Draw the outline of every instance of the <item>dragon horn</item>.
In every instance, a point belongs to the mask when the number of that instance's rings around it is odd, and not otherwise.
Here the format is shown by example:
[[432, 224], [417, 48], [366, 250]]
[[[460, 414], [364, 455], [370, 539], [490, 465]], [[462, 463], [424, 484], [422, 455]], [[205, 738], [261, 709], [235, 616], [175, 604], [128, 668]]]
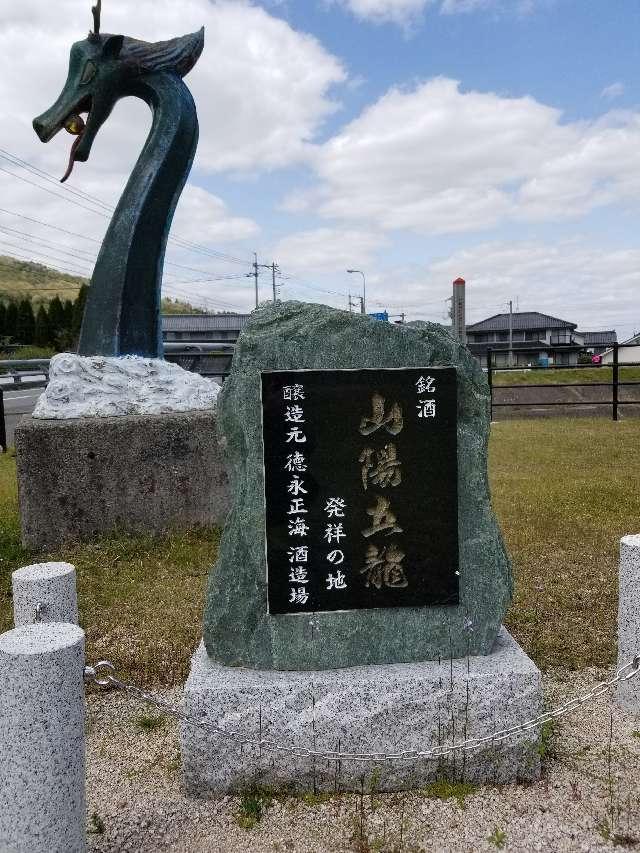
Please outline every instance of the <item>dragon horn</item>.
[[91, 7], [94, 22], [93, 35], [98, 37], [99, 33], [100, 27], [101, 3], [101, 0], [97, 0], [96, 5]]

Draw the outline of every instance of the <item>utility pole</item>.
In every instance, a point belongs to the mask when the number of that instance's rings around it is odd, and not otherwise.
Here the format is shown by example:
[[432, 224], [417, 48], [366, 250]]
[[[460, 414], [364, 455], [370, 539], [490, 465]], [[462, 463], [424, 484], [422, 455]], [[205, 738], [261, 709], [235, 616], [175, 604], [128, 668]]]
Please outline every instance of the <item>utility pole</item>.
[[510, 300], [509, 305], [510, 311], [509, 336], [510, 358], [513, 366], [514, 359], [513, 352], [513, 302], [514, 301]]
[[257, 308], [259, 303], [258, 280], [258, 268], [257, 253], [254, 253], [253, 272], [255, 283], [255, 307]]
[[272, 280], [273, 298], [273, 302], [276, 303], [277, 301], [277, 295], [276, 274], [280, 272], [278, 265], [274, 261], [270, 267], [272, 274]]
[[347, 269], [346, 272], [351, 274], [356, 273], [361, 275], [363, 280], [363, 293], [362, 297], [356, 297], [360, 298], [361, 304], [361, 313], [366, 314], [366, 281], [365, 274], [361, 270], [351, 269]]
[[360, 313], [365, 313], [364, 308], [364, 300], [362, 296], [357, 295], [353, 296], [350, 294], [348, 295], [349, 301], [349, 311], [352, 312], [352, 307], [357, 307], [359, 301], [360, 305]]

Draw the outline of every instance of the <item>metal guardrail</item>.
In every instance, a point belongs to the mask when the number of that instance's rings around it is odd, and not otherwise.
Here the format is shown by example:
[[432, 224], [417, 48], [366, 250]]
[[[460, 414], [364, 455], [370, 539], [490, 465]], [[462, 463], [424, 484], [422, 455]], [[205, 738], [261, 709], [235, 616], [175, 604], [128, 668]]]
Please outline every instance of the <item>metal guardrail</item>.
[[[611, 406], [612, 418], [616, 422], [619, 418], [619, 407], [625, 405], [640, 405], [640, 399], [620, 400], [619, 391], [620, 387], [640, 385], [640, 381], [624, 382], [619, 379], [619, 369], [623, 367], [639, 367], [637, 363], [619, 361], [619, 348], [640, 347], [640, 344], [614, 343], [612, 347], [613, 360], [611, 364], [595, 364], [556, 365], [530, 367], [499, 367], [492, 364], [492, 357], [496, 352], [505, 353], [504, 349], [498, 350], [487, 349], [486, 368], [490, 392], [490, 411], [492, 421], [494, 408], [501, 407], [523, 408], [561, 406]], [[612, 367], [612, 377], [611, 382], [538, 383], [526, 383], [511, 385], [499, 385], [500, 390], [513, 390], [525, 388], [583, 388], [610, 387], [612, 391], [610, 400], [598, 401], [594, 400], [584, 401], [569, 400], [565, 401], [519, 402], [494, 402], [494, 393], [493, 374], [497, 372], [511, 372], [536, 369], [548, 371], [559, 370], [600, 370]]]

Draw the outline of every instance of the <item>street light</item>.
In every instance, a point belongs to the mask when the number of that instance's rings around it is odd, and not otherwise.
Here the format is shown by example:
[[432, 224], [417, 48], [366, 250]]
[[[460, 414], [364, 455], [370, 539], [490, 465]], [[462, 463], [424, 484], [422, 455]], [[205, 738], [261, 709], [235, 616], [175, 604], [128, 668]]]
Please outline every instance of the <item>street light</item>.
[[366, 283], [365, 274], [360, 270], [350, 269], [346, 269], [347, 273], [358, 273], [362, 275], [363, 281], [363, 295], [361, 303], [361, 311], [363, 314], [366, 313]]

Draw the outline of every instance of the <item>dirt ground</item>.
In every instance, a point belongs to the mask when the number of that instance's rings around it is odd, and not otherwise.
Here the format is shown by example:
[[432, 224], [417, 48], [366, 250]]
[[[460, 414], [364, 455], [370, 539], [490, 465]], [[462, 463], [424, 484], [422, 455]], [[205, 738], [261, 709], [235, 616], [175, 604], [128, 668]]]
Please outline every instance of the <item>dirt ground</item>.
[[[426, 851], [602, 851], [640, 846], [640, 718], [623, 713], [608, 694], [563, 717], [545, 736], [542, 779], [535, 784], [479, 787], [440, 784], [412, 793], [287, 797], [255, 791], [236, 796], [189, 798], [182, 788], [176, 723], [117, 691], [89, 696], [88, 808], [91, 853], [165, 853], [198, 853], [260, 851], [390, 853]], [[609, 673], [592, 668], [578, 672], [556, 670], [545, 676], [545, 693], [549, 707], [586, 692]], [[162, 695], [179, 702], [180, 691], [175, 688]]]

